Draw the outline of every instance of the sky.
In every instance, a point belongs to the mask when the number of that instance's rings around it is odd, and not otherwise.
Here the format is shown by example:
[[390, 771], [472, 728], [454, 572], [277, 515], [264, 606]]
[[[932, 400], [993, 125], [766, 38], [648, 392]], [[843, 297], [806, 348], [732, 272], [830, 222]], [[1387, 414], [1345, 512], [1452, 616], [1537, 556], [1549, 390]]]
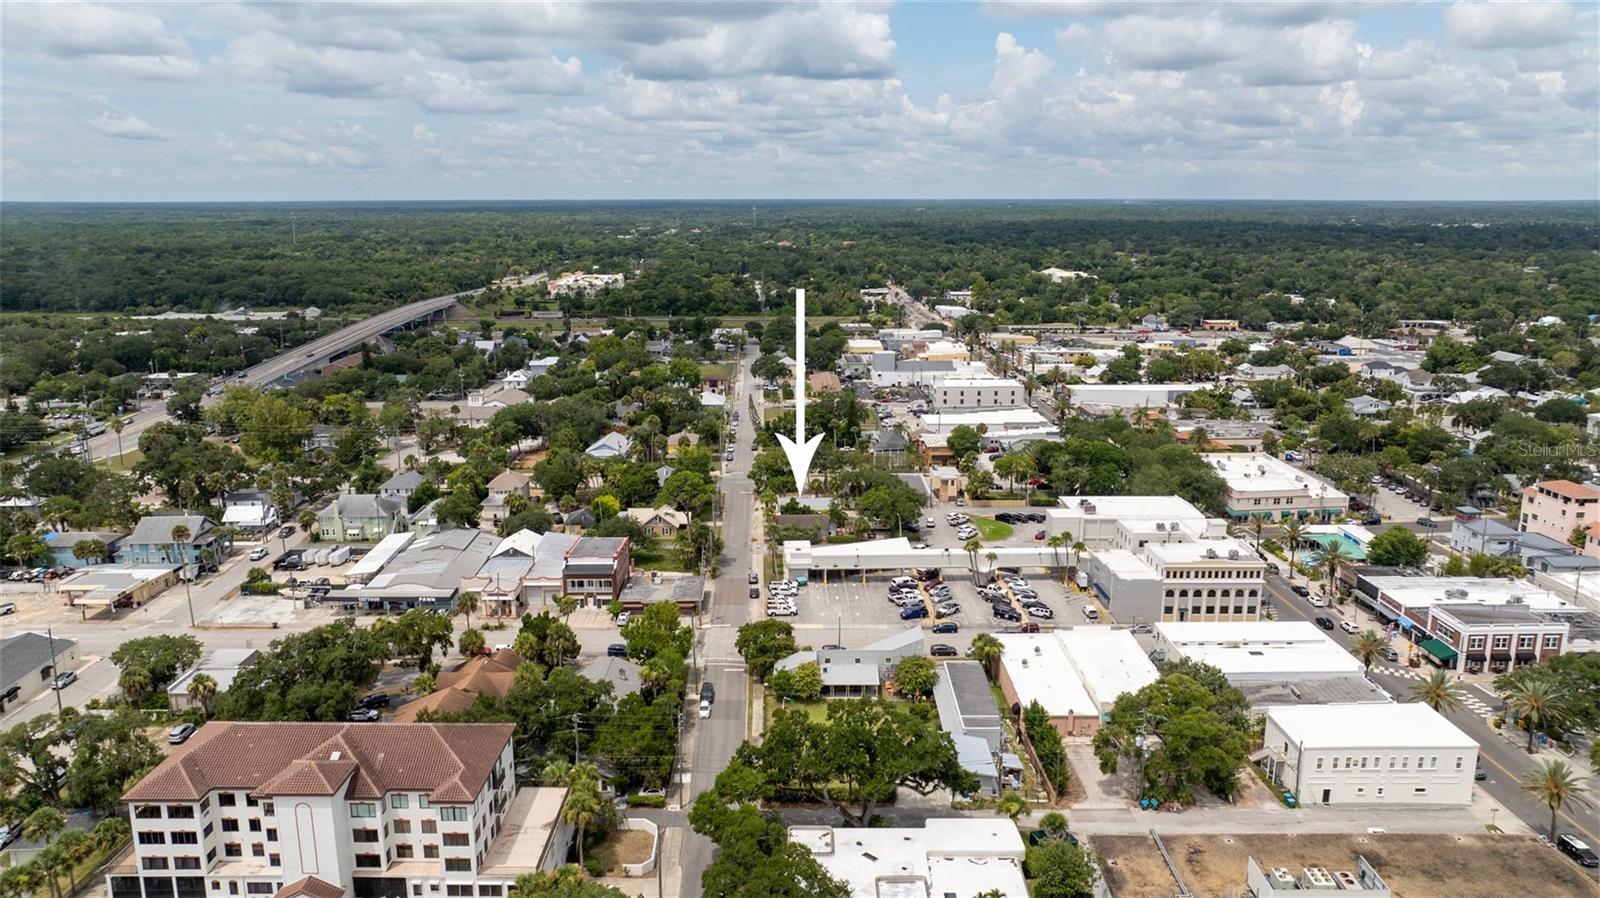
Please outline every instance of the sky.
[[1557, 2], [1354, 3], [1335, 0], [1217, 3], [986, 0], [972, 3], [572, 2], [552, 3], [0, 3], [0, 199], [19, 201], [152, 201], [721, 198], [1131, 198], [1486, 200], [1594, 199], [1600, 195], [1600, 4]]

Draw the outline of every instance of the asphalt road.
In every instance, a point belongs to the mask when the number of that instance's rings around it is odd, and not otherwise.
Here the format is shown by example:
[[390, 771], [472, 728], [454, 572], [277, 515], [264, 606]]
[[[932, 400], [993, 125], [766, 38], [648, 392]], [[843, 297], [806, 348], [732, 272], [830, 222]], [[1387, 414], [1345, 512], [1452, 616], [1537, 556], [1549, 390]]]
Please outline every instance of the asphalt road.
[[[704, 680], [713, 683], [717, 694], [710, 718], [700, 720], [695, 709], [687, 711], [692, 745], [687, 782], [679, 801], [686, 811], [695, 797], [710, 788], [748, 732], [747, 675], [735, 648], [737, 628], [751, 619], [753, 604], [749, 598], [747, 577], [756, 554], [752, 538], [756, 501], [749, 473], [754, 455], [752, 448], [755, 428], [749, 406], [747, 385], [755, 383], [749, 369], [755, 357], [753, 346], [743, 359], [729, 402], [729, 410], [740, 412], [740, 423], [733, 428], [734, 461], [724, 463], [720, 489], [724, 548], [708, 608], [696, 622], [697, 651]], [[715, 846], [710, 840], [686, 829], [681, 854], [681, 896], [699, 896], [701, 873], [713, 860]]]
[[[1521, 790], [1520, 781], [1536, 760], [1525, 752], [1525, 741], [1511, 739], [1490, 727], [1481, 709], [1499, 710], [1501, 701], [1489, 691], [1475, 684], [1462, 683], [1462, 692], [1471, 700], [1445, 715], [1480, 745], [1479, 757], [1488, 774], [1488, 779], [1477, 784], [1536, 832], [1547, 833], [1549, 822], [1549, 808], [1532, 800]], [[1278, 610], [1279, 620], [1311, 620], [1318, 616], [1347, 617], [1360, 623], [1364, 621], [1353, 604], [1331, 608], [1316, 608], [1291, 592], [1286, 581], [1276, 576], [1268, 575], [1267, 590]], [[1417, 671], [1397, 665], [1380, 662], [1370, 671], [1370, 678], [1399, 701], [1409, 701], [1413, 687], [1418, 683]], [[1558, 832], [1575, 832], [1591, 844], [1600, 844], [1600, 815], [1592, 808], [1567, 808], [1558, 817]], [[1349, 637], [1341, 631], [1335, 631], [1329, 636], [1342, 644], [1347, 644]], [[1432, 668], [1425, 666], [1419, 672], [1425, 676]], [[1544, 757], [1557, 757], [1554, 753], [1544, 752]]]
[[[226, 383], [265, 386], [297, 373], [309, 366], [326, 364], [332, 356], [419, 318], [448, 308], [461, 298], [483, 292], [479, 289], [419, 301], [378, 314], [280, 354], [243, 371]], [[126, 419], [121, 436], [110, 431], [88, 440], [89, 458], [99, 459], [115, 456], [120, 446], [123, 452], [137, 447], [140, 435], [156, 423], [169, 420], [164, 403], [158, 401], [147, 404]]]

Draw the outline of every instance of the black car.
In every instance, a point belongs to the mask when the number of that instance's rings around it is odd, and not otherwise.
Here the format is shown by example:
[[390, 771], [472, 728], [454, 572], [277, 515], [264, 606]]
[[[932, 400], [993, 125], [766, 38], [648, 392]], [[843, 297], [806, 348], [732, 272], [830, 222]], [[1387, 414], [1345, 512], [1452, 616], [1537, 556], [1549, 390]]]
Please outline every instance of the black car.
[[389, 707], [391, 700], [389, 696], [385, 693], [379, 692], [364, 697], [358, 701], [357, 708], [384, 708]]
[[955, 647], [947, 644], [935, 644], [930, 647], [930, 655], [936, 657], [958, 657], [958, 652]]
[[1308, 587], [1298, 584], [1293, 584], [1291, 587], [1291, 591], [1297, 595], [1303, 597], [1310, 597], [1310, 591]]
[[1320, 616], [1315, 619], [1315, 623], [1322, 629], [1330, 631], [1334, 630], [1336, 626], [1334, 622], [1331, 618], [1324, 616]]
[[959, 632], [959, 627], [958, 623], [951, 621], [943, 621], [936, 624], [931, 628], [931, 632], [935, 634], [953, 634]]
[[295, 528], [293, 525], [287, 525], [279, 529], [278, 535], [280, 539], [286, 539], [294, 534]]
[[757, 586], [752, 586], [749, 590], [749, 599], [758, 599], [760, 596], [760, 588]]
[[702, 701], [715, 702], [715, 691], [714, 684], [710, 682], [704, 682], [701, 687], [700, 692], [700, 697]]
[[1021, 622], [1021, 616], [1015, 609], [1008, 605], [997, 604], [993, 606], [993, 618], [1016, 622]]
[[1045, 514], [1041, 513], [1031, 513], [1027, 515], [1028, 521], [1032, 523], [1045, 523], [1047, 519]]
[[1480, 761], [1476, 767], [1474, 777], [1475, 781], [1485, 781], [1488, 777], [1488, 773]]
[[1569, 833], [1562, 833], [1556, 840], [1555, 845], [1562, 853], [1566, 854], [1584, 867], [1600, 867], [1600, 856], [1584, 842]]
[[627, 657], [627, 645], [623, 643], [614, 643], [607, 646], [607, 655], [611, 657]]

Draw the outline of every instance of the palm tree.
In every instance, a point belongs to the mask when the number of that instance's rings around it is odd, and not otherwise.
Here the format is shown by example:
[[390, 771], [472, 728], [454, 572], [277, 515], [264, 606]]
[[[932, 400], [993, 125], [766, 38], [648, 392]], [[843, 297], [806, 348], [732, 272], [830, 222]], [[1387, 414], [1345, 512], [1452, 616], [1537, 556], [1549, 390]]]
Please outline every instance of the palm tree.
[[84, 830], [70, 829], [60, 834], [51, 847], [59, 850], [62, 858], [61, 865], [65, 870], [69, 880], [69, 888], [68, 895], [75, 895], [77, 891], [76, 882], [76, 867], [95, 850], [94, 840]]
[[996, 806], [998, 812], [1010, 818], [1014, 826], [1018, 818], [1028, 810], [1028, 803], [1018, 791], [1007, 791], [999, 796]]
[[126, 421], [120, 416], [114, 415], [107, 422], [108, 428], [112, 430], [116, 437], [117, 447], [117, 461], [120, 466], [123, 456], [123, 450], [121, 442], [121, 435], [126, 425]]
[[1330, 542], [1317, 553], [1316, 560], [1317, 566], [1324, 570], [1325, 582], [1325, 591], [1330, 600], [1334, 598], [1339, 568], [1351, 558], [1340, 542]]
[[969, 652], [970, 657], [984, 666], [985, 669], [992, 677], [1003, 652], [1003, 645], [990, 633], [980, 633], [972, 641]]
[[1460, 689], [1445, 670], [1435, 669], [1424, 681], [1412, 687], [1412, 695], [1416, 700], [1426, 704], [1436, 712], [1445, 713], [1455, 710], [1460, 706], [1462, 698]]
[[[178, 545], [186, 545], [191, 536], [191, 532], [189, 528], [181, 523], [173, 527], [170, 534], [171, 544], [174, 556], [179, 556]], [[191, 628], [195, 627], [195, 619], [192, 601], [190, 578], [184, 577], [186, 601], [191, 622]]]
[[1288, 547], [1291, 578], [1295, 568], [1295, 561], [1298, 547], [1304, 533], [1304, 522], [1297, 516], [1288, 520], [1282, 527], [1282, 535]]
[[86, 539], [75, 542], [72, 548], [72, 553], [75, 558], [92, 564], [108, 560], [111, 554], [107, 545], [104, 541], [96, 539]]
[[1365, 671], [1369, 672], [1374, 663], [1381, 657], [1388, 644], [1388, 640], [1376, 630], [1368, 629], [1355, 636], [1350, 645], [1350, 650], [1363, 664]]
[[64, 829], [67, 821], [63, 812], [52, 806], [45, 806], [33, 811], [22, 822], [22, 834], [29, 842], [48, 842]]
[[555, 597], [554, 601], [563, 621], [566, 622], [570, 615], [575, 611], [578, 606], [578, 601], [576, 597], [566, 594], [562, 594]]
[[993, 551], [988, 551], [984, 557], [989, 563], [989, 568], [991, 576], [995, 573], [998, 558], [998, 554]]
[[963, 543], [963, 549], [969, 554], [974, 585], [977, 586], [977, 576], [978, 572], [977, 559], [978, 552], [982, 547], [981, 541], [978, 537], [974, 537]]
[[1264, 518], [1260, 515], [1252, 515], [1250, 522], [1250, 527], [1253, 532], [1254, 536], [1255, 549], [1259, 552], [1264, 524]]
[[1550, 809], [1549, 839], [1555, 840], [1557, 819], [1561, 808], [1569, 804], [1587, 806], [1591, 803], [1588, 785], [1566, 761], [1553, 759], [1536, 764], [1525, 776], [1521, 784], [1522, 791]]
[[1080, 541], [1074, 541], [1070, 547], [1073, 554], [1073, 562], [1069, 570], [1069, 574], [1075, 576], [1081, 560], [1081, 556], [1088, 548], [1084, 542]]
[[99, 846], [103, 849], [109, 849], [116, 846], [131, 835], [131, 826], [126, 818], [119, 816], [113, 816], [101, 820], [96, 825], [93, 831], [93, 835]]
[[[1052, 549], [1052, 553], [1058, 569], [1062, 569], [1059, 550], [1070, 541], [1071, 534], [1066, 532], [1048, 537], [1045, 544]], [[1065, 583], [1065, 575], [1063, 572], [1064, 581]]]
[[466, 627], [470, 629], [471, 625], [470, 615], [478, 609], [479, 597], [477, 593], [472, 591], [464, 591], [458, 595], [454, 610], [465, 615]]
[[1527, 722], [1528, 730], [1527, 751], [1532, 754], [1534, 748], [1535, 730], [1558, 724], [1568, 716], [1570, 707], [1570, 697], [1559, 685], [1546, 677], [1536, 675], [1516, 678], [1502, 693], [1502, 697], [1510, 711]]
[[150, 694], [154, 687], [153, 678], [149, 670], [142, 666], [132, 665], [123, 670], [119, 678], [119, 686], [128, 700], [135, 705], [140, 704]]
[[1040, 829], [1053, 838], [1062, 838], [1069, 830], [1067, 816], [1059, 811], [1052, 811], [1043, 815], [1040, 820]]
[[210, 704], [218, 689], [218, 682], [211, 676], [204, 673], [197, 673], [188, 684], [187, 691], [190, 697], [200, 705], [208, 719], [211, 713]]
[[586, 829], [600, 816], [602, 809], [597, 787], [593, 782], [583, 781], [571, 787], [561, 813], [562, 820], [576, 827], [576, 840], [578, 851], [579, 866], [583, 866], [584, 860], [583, 853]]

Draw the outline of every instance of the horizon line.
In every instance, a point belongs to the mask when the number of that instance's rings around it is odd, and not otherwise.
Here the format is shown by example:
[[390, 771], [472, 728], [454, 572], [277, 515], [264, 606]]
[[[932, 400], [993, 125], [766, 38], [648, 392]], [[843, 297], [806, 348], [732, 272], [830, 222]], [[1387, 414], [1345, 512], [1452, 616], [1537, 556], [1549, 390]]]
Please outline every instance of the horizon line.
[[1169, 203], [1217, 203], [1262, 204], [1272, 203], [1405, 205], [1436, 204], [1600, 204], [1600, 197], [1545, 198], [1541, 199], [1441, 198], [1405, 199], [1360, 197], [1339, 199], [1294, 197], [1258, 198], [1200, 197], [1031, 197], [971, 196], [967, 197], [678, 197], [674, 198], [618, 197], [540, 198], [536, 197], [484, 198], [306, 199], [39, 200], [0, 199], [0, 205], [66, 206], [117, 205], [133, 206], [178, 205], [289, 205], [298, 204], [343, 205], [477, 203], [558, 203], [562, 204], [687, 203], [695, 204], [728, 203], [1004, 203], [1103, 203], [1126, 204]]

